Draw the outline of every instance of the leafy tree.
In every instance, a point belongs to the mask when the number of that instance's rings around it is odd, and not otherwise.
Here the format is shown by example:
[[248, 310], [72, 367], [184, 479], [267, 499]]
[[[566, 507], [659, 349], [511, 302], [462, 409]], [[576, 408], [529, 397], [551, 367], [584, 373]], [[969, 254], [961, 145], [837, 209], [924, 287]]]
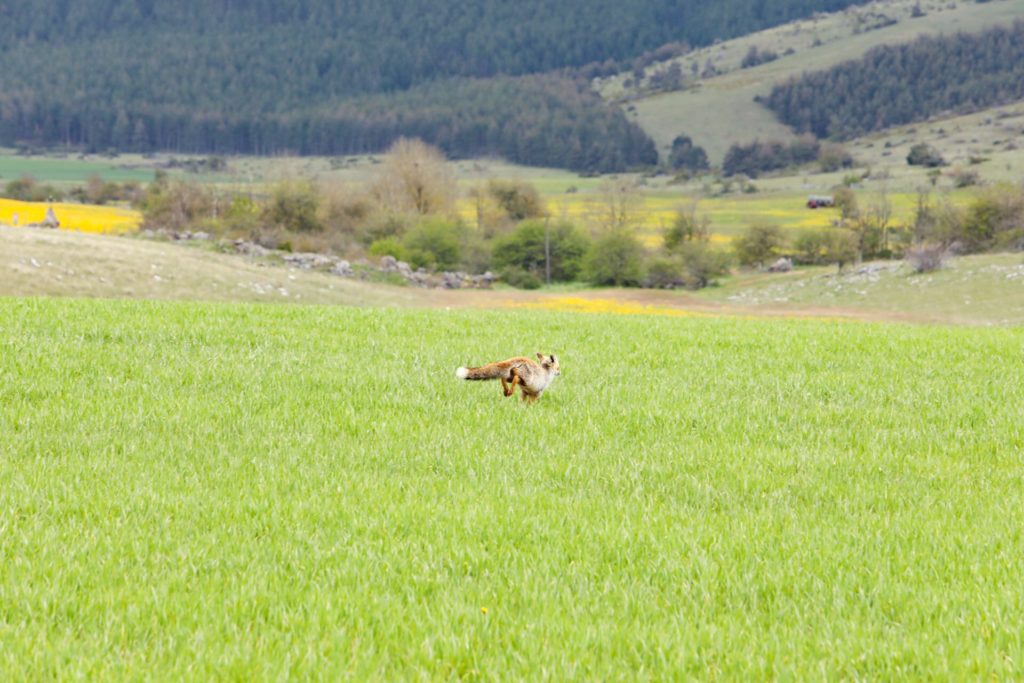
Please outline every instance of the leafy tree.
[[747, 228], [747, 230], [733, 241], [733, 249], [740, 264], [746, 266], [763, 266], [779, 255], [786, 242], [782, 230], [778, 226], [765, 224], [756, 224]]
[[643, 247], [633, 234], [621, 230], [610, 233], [594, 242], [586, 257], [583, 270], [585, 279], [595, 285], [635, 286], [641, 283], [645, 276]]
[[677, 251], [680, 247], [689, 242], [706, 242], [710, 237], [710, 223], [706, 216], [698, 218], [694, 209], [686, 210], [681, 209], [676, 211], [673, 223], [666, 232], [664, 238], [665, 249], [671, 252]]
[[[521, 223], [513, 233], [495, 240], [492, 252], [492, 260], [495, 267], [501, 269], [515, 267], [541, 277], [546, 275], [546, 253], [550, 252], [551, 281], [571, 281], [577, 278], [590, 245], [590, 240], [572, 224], [567, 222], [545, 225], [544, 221], [532, 220]], [[548, 248], [545, 247], [545, 236], [547, 232]]]
[[703, 171], [710, 168], [707, 155], [703, 148], [694, 144], [690, 137], [683, 135], [679, 135], [673, 140], [669, 160], [670, 166], [676, 170]]

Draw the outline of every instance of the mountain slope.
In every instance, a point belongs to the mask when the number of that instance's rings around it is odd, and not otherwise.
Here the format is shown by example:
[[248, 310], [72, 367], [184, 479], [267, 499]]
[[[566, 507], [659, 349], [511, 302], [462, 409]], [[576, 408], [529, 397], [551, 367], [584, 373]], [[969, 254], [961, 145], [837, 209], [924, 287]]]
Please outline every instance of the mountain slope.
[[[617, 112], [586, 96], [587, 87], [565, 78], [555, 87], [530, 75], [611, 60], [626, 60], [673, 40], [699, 45], [823, 10], [842, 8], [859, 0], [729, 0], [710, 4], [693, 0], [661, 0], [540, 2], [384, 0], [338, 4], [320, 0], [158, 3], [149, 0], [28, 0], [0, 4], [0, 144], [63, 144], [98, 149], [218, 152], [339, 154], [382, 148], [398, 134], [414, 134], [443, 145], [452, 155], [506, 153], [487, 126], [511, 127], [517, 137], [535, 138], [538, 151], [566, 139], [566, 128], [589, 128], [587, 134], [573, 138], [558, 165], [588, 170], [615, 170], [651, 161], [651, 150], [634, 151], [638, 137]], [[514, 92], [463, 79], [521, 76]], [[553, 163], [526, 150], [514, 160], [526, 163]], [[462, 118], [454, 131], [451, 120]]]
[[[1024, 17], [1024, 0], [1001, 0], [997, 2], [952, 4], [935, 0], [889, 0], [794, 22], [697, 50], [676, 60], [683, 73], [690, 73], [695, 63], [700, 71], [711, 61], [717, 71], [716, 75], [700, 79], [689, 88], [678, 92], [637, 93], [622, 87], [628, 73], [600, 81], [599, 88], [607, 100], [620, 101], [633, 110], [630, 117], [653, 138], [662, 156], [667, 153], [675, 136], [685, 133], [706, 150], [713, 164], [721, 164], [729, 145], [760, 140], [790, 140], [794, 135], [770, 110], [755, 103], [754, 97], [768, 95], [774, 87], [811, 70], [823, 69], [860, 57], [873, 48], [883, 45], [908, 43], [923, 35], [947, 35], [959, 32], [979, 32]], [[751, 47], [774, 50], [780, 58], [751, 68], [739, 68], [742, 59]], [[924, 9], [925, 17], [910, 18], [916, 3]], [[672, 62], [648, 67], [652, 73], [667, 68]]]

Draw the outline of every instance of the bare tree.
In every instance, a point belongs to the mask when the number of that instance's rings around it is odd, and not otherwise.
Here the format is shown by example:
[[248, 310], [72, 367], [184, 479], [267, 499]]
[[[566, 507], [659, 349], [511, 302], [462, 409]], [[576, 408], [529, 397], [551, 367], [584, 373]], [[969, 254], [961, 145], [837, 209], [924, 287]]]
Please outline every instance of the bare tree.
[[421, 215], [446, 214], [452, 212], [457, 192], [455, 177], [440, 150], [417, 139], [400, 138], [391, 147], [377, 177], [372, 185], [372, 193], [383, 208], [399, 213], [413, 213]]
[[635, 182], [616, 176], [604, 181], [600, 189], [603, 212], [601, 223], [608, 231], [617, 231], [627, 228], [637, 220], [640, 212], [642, 201], [640, 194]]

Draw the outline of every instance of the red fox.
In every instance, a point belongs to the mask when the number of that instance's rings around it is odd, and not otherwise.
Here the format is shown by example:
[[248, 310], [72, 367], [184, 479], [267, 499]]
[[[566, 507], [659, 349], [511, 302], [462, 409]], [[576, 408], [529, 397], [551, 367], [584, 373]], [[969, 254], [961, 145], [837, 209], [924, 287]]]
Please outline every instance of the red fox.
[[533, 404], [550, 384], [554, 377], [561, 373], [556, 356], [537, 353], [538, 363], [527, 357], [518, 357], [492, 363], [479, 367], [471, 368], [461, 367], [456, 370], [456, 377], [468, 380], [481, 380], [500, 379], [504, 396], [512, 396], [516, 387], [520, 387], [522, 400]]

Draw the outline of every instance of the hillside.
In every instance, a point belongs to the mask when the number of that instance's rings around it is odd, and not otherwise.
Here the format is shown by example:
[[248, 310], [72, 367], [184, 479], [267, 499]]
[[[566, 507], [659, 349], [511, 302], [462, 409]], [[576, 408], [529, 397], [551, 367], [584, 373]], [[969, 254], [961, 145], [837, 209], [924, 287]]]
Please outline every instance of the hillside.
[[899, 262], [866, 264], [837, 275], [833, 267], [806, 268], [789, 274], [745, 273], [729, 279], [722, 286], [693, 293], [660, 290], [612, 289], [555, 289], [536, 292], [509, 289], [473, 290], [418, 289], [356, 280], [197, 247], [142, 239], [81, 234], [72, 232], [0, 227], [0, 297], [57, 297], [316, 304], [377, 307], [527, 309], [634, 315], [725, 317], [814, 317], [978, 325], [1024, 324], [1024, 267], [1018, 254], [979, 255], [954, 259], [942, 270], [926, 275], [914, 275]]
[[850, 61], [827, 70], [812, 72], [775, 87], [763, 103], [778, 115], [780, 120], [799, 132], [809, 132], [819, 137], [848, 138], [898, 125], [925, 120], [934, 115], [947, 112], [968, 113], [1024, 99], [1024, 21], [1018, 20], [1010, 26], [994, 28], [981, 33], [921, 38], [909, 44], [874, 48], [860, 60]]
[[[631, 76], [627, 73], [598, 80], [597, 86], [607, 100], [618, 102], [656, 143], [660, 154], [666, 155], [676, 135], [686, 134], [707, 151], [713, 165], [721, 164], [729, 145], [757, 140], [792, 140], [794, 132], [778, 120], [773, 112], [755, 102], [756, 97], [767, 97], [774, 88], [808, 71], [824, 69], [861, 57], [877, 46], [908, 43], [924, 35], [950, 35], [958, 32], [977, 33], [996, 26], [1005, 26], [1024, 16], [1024, 0], [1001, 0], [983, 3], [948, 3], [937, 0], [884, 0], [826, 15], [818, 15], [696, 50], [684, 56], [649, 66], [646, 73], [656, 74], [678, 64], [682, 74], [699, 73], [695, 81], [688, 81], [686, 89], [672, 92], [649, 92], [649, 77], [628, 89], [624, 85]], [[750, 48], [774, 52], [779, 58], [750, 68], [739, 68]], [[709, 62], [714, 66], [714, 75], [699, 77]], [[912, 17], [915, 5], [920, 5], [924, 16]]]
[[452, 156], [498, 154], [518, 162], [605, 171], [652, 163], [654, 150], [618, 112], [591, 96], [587, 85], [571, 78], [535, 75], [597, 63], [607, 70], [667, 43], [702, 45], [820, 11], [845, 7], [856, 0], [789, 0], [769, 4], [756, 0], [708, 3], [691, 0], [576, 1], [563, 3], [474, 1], [329, 3], [324, 0], [248, 3], [187, 1], [167, 4], [133, 0], [89, 0], [68, 5], [58, 0], [31, 0], [0, 7], [0, 144], [61, 145], [107, 150], [329, 154], [356, 153], [383, 149], [398, 135], [415, 135], [441, 145]]

